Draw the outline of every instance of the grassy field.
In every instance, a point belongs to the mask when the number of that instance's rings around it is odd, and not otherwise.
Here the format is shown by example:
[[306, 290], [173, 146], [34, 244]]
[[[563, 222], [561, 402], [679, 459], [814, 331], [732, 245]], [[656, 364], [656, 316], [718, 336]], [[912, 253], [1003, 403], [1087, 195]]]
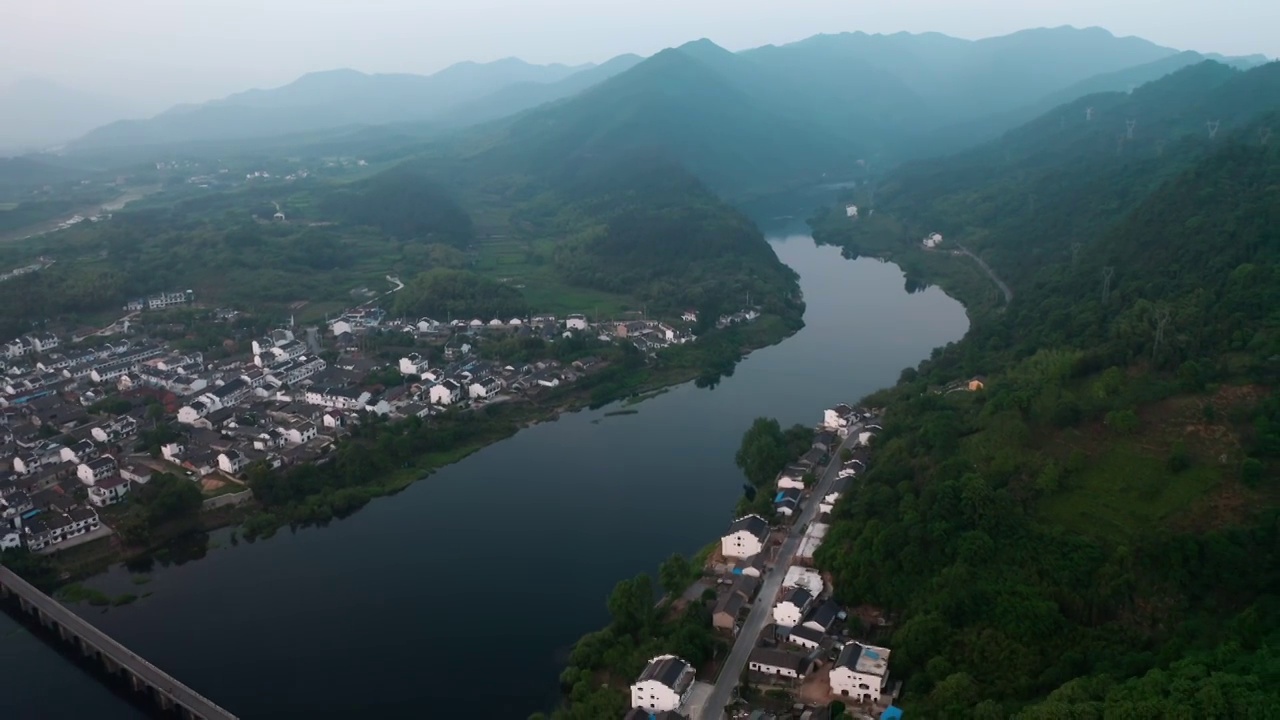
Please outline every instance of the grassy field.
[[1164, 458], [1154, 457], [1131, 443], [1118, 442], [1102, 454], [1079, 476], [1069, 481], [1067, 487], [1041, 502], [1041, 515], [1046, 520], [1083, 534], [1123, 543], [1133, 535], [1146, 532], [1191, 508], [1194, 503], [1212, 491], [1220, 482], [1220, 471], [1207, 465], [1196, 465], [1175, 475], [1168, 469]]
[[554, 242], [549, 240], [532, 242], [510, 238], [486, 238], [475, 242], [472, 269], [479, 274], [514, 287], [521, 292], [534, 312], [562, 315], [572, 313], [583, 313], [589, 316], [614, 317], [636, 306], [631, 299], [624, 296], [569, 285], [557, 276], [552, 255]]

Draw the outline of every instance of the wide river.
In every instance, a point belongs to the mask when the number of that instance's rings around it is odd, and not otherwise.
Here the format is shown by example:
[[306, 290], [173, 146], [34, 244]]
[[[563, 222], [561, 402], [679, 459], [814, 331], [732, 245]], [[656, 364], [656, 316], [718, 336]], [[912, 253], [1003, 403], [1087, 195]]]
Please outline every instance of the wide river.
[[[870, 259], [844, 260], [836, 248], [816, 246], [807, 234], [770, 237], [778, 256], [799, 273], [807, 305], [806, 328], [779, 345], [754, 352], [713, 391], [685, 385], [636, 406], [638, 414], [606, 417], [610, 408], [575, 413], [526, 430], [328, 527], [281, 533], [269, 540], [231, 545], [226, 532], [213, 534], [214, 546], [202, 560], [155, 569], [147, 585], [137, 587], [122, 567], [90, 583], [112, 594], [153, 592], [133, 605], [112, 609], [76, 608], [105, 631], [242, 718], [459, 717], [522, 718], [556, 703], [558, 677], [573, 641], [607, 622], [606, 598], [617, 580], [653, 570], [672, 552], [691, 554], [720, 536], [744, 482], [732, 459], [742, 434], [756, 416], [774, 416], [786, 424], [819, 422], [823, 408], [887, 386], [936, 347], [961, 338], [969, 326], [963, 308], [935, 287], [909, 295], [899, 268]], [[0, 716], [132, 718], [142, 714], [0, 613]]]

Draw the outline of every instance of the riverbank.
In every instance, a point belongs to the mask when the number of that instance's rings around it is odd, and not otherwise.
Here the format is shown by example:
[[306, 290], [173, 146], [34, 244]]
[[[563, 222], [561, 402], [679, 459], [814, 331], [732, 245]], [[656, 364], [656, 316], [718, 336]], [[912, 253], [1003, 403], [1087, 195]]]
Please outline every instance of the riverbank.
[[[562, 414], [556, 422], [541, 422], [484, 448], [381, 501], [320, 528], [285, 530], [267, 542], [233, 541], [230, 529], [211, 532], [198, 562], [180, 547], [145, 571], [151, 581], [141, 588], [133, 583], [139, 569], [117, 566], [82, 583], [111, 596], [152, 593], [131, 604], [105, 610], [77, 604], [76, 611], [135, 651], [241, 717], [306, 717], [324, 720], [367, 714], [369, 697], [377, 697], [382, 715], [461, 717], [525, 718], [534, 710], [552, 708], [561, 698], [558, 680], [576, 640], [610, 622], [607, 599], [618, 580], [656, 569], [675, 552], [690, 558], [727, 527], [744, 481], [732, 458], [754, 417], [774, 416], [785, 426], [813, 423], [834, 398], [857, 398], [894, 383], [903, 369], [964, 334], [967, 325], [964, 308], [936, 288], [906, 294], [900, 269], [874, 260], [845, 261], [835, 247], [817, 246], [807, 234], [770, 236], [778, 257], [798, 272], [807, 306], [802, 330], [778, 344], [752, 352], [712, 390], [687, 381], [636, 406], [632, 416], [604, 417], [624, 403]], [[26, 689], [46, 687], [21, 663], [0, 660], [0, 671], [19, 689], [14, 701], [43, 702], [60, 716], [70, 714], [58, 698], [39, 700]], [[284, 683], [263, 694], [258, 680], [281, 666], [308, 682]], [[521, 668], [496, 689], [476, 668]], [[423, 647], [449, 647], [453, 661], [442, 666], [414, 650]], [[517, 609], [530, 622], [493, 622]]]
[[[253, 502], [201, 512], [199, 518], [157, 529], [146, 547], [126, 546], [116, 534], [48, 557], [61, 587], [103, 572], [114, 564], [145, 565], [157, 554], [179, 544], [187, 556], [210, 532], [235, 525], [246, 542], [269, 538], [282, 528], [320, 525], [350, 515], [377, 498], [393, 495], [484, 448], [530, 427], [557, 420], [561, 415], [625, 400], [629, 406], [658, 396], [673, 387], [690, 382], [712, 387], [753, 351], [782, 342], [803, 327], [802, 305], [798, 305], [794, 316], [763, 315], [751, 324], [716, 330], [697, 342], [659, 353], [652, 362], [629, 367], [618, 366], [533, 399], [491, 405], [474, 410], [456, 411], [428, 421], [374, 422], [343, 441], [342, 445], [319, 463], [279, 472], [250, 473], [250, 485], [256, 490]], [[396, 465], [351, 483], [349, 474], [332, 483], [314, 483], [283, 495], [272, 491], [287, 474], [322, 475], [344, 460], [366, 468], [394, 456]], [[408, 453], [390, 446], [387, 437], [419, 439]], [[443, 434], [455, 439], [440, 445], [431, 440]]]

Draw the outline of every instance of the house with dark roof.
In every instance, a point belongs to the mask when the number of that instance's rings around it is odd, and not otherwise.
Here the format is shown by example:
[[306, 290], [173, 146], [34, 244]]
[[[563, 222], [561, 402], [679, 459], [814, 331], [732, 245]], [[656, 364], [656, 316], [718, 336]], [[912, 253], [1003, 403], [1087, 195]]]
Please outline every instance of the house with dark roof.
[[830, 679], [832, 694], [844, 697], [850, 697], [863, 702], [877, 702], [888, 683], [888, 663], [891, 650], [885, 648], [851, 642], [843, 648], [831, 670]]
[[651, 711], [676, 711], [683, 705], [693, 685], [695, 672], [691, 665], [679, 657], [672, 655], [662, 655], [651, 659], [636, 682], [631, 687], [631, 704], [633, 708], [639, 708]]
[[829, 599], [823, 603], [812, 608], [805, 617], [803, 626], [823, 633], [828, 632], [835, 623], [841, 611], [839, 606], [833, 601]]
[[777, 513], [788, 517], [793, 515], [799, 510], [802, 490], [790, 488], [777, 491], [774, 500], [774, 506]]
[[804, 615], [814, 600], [812, 593], [803, 587], [789, 587], [784, 589], [773, 609], [773, 619], [776, 624], [783, 627], [793, 627], [800, 624]]
[[729, 530], [722, 538], [722, 555], [727, 558], [750, 558], [762, 552], [769, 537], [770, 529], [768, 522], [758, 515], [748, 515], [734, 521], [730, 526]]
[[806, 673], [808, 662], [806, 655], [773, 648], [757, 647], [750, 654], [748, 660], [748, 668], [752, 671], [769, 675], [798, 680], [803, 679]]
[[787, 638], [788, 643], [809, 649], [816, 649], [820, 647], [826, 636], [822, 631], [812, 629], [803, 625], [799, 625], [792, 628]]
[[719, 596], [713, 608], [712, 617], [712, 626], [718, 629], [732, 631], [744, 609], [748, 608], [757, 593], [760, 582], [757, 578], [749, 576], [738, 576], [728, 591]]

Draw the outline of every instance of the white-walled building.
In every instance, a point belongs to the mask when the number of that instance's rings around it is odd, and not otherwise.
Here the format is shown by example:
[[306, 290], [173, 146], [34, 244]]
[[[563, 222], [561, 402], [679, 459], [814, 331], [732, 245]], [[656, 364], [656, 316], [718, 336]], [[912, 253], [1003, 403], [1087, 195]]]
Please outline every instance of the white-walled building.
[[490, 397], [500, 392], [503, 388], [503, 384], [500, 379], [490, 376], [475, 379], [468, 387], [468, 394], [471, 399], [481, 399]]
[[773, 648], [757, 647], [750, 654], [748, 660], [748, 668], [754, 672], [798, 680], [803, 679], [808, 663], [806, 656]]
[[923, 239], [922, 243], [925, 248], [932, 249], [937, 247], [942, 244], [943, 239], [942, 234], [935, 232]]
[[695, 671], [689, 663], [673, 655], [664, 655], [652, 658], [635, 683], [631, 685], [631, 707], [655, 711], [676, 711], [683, 705], [694, 683]]
[[77, 466], [77, 477], [85, 485], [92, 486], [116, 474], [118, 469], [114, 458], [108, 455], [92, 459]]
[[787, 570], [782, 583], [782, 588], [803, 588], [815, 597], [821, 595], [825, 586], [820, 573], [815, 569], [798, 566], [792, 566]]
[[733, 522], [728, 531], [722, 538], [722, 555], [727, 558], [750, 558], [762, 552], [769, 537], [770, 529], [768, 522], [757, 515], [748, 515]]
[[440, 383], [433, 385], [429, 390], [429, 399], [432, 404], [444, 406], [452, 404], [461, 400], [462, 395], [461, 386], [452, 379], [448, 379]]
[[840, 437], [847, 437], [847, 428], [858, 421], [859, 417], [856, 411], [847, 404], [842, 403], [824, 411], [823, 427], [841, 432]]
[[218, 455], [218, 465], [220, 470], [230, 475], [237, 475], [250, 465], [250, 460], [242, 453], [234, 449], [230, 449]]
[[11, 550], [15, 550], [22, 547], [22, 535], [15, 530], [4, 528], [0, 530], [0, 551]]
[[115, 504], [124, 500], [131, 488], [131, 481], [118, 476], [106, 479], [89, 488], [88, 497], [90, 503], [99, 508]]
[[567, 330], [585, 331], [588, 327], [587, 319], [584, 315], [576, 314], [572, 314], [567, 316], [565, 325]]
[[849, 218], [858, 218], [858, 205], [851, 204], [846, 206], [846, 216]]
[[885, 648], [857, 643], [849, 643], [842, 650], [830, 674], [830, 683], [833, 694], [843, 697], [849, 697], [862, 702], [877, 702], [888, 681], [888, 662], [891, 650]]
[[399, 371], [404, 375], [412, 375], [421, 377], [428, 371], [429, 367], [428, 360], [417, 353], [411, 353], [405, 357], [402, 357], [399, 361]]
[[303, 398], [306, 403], [331, 408], [350, 410], [364, 410], [372, 396], [368, 391], [364, 391], [354, 387], [326, 388], [312, 387], [305, 392]]
[[772, 613], [774, 621], [777, 625], [784, 627], [792, 627], [801, 623], [806, 612], [814, 600], [813, 595], [807, 590], [801, 587], [789, 587], [783, 591], [773, 609]]

